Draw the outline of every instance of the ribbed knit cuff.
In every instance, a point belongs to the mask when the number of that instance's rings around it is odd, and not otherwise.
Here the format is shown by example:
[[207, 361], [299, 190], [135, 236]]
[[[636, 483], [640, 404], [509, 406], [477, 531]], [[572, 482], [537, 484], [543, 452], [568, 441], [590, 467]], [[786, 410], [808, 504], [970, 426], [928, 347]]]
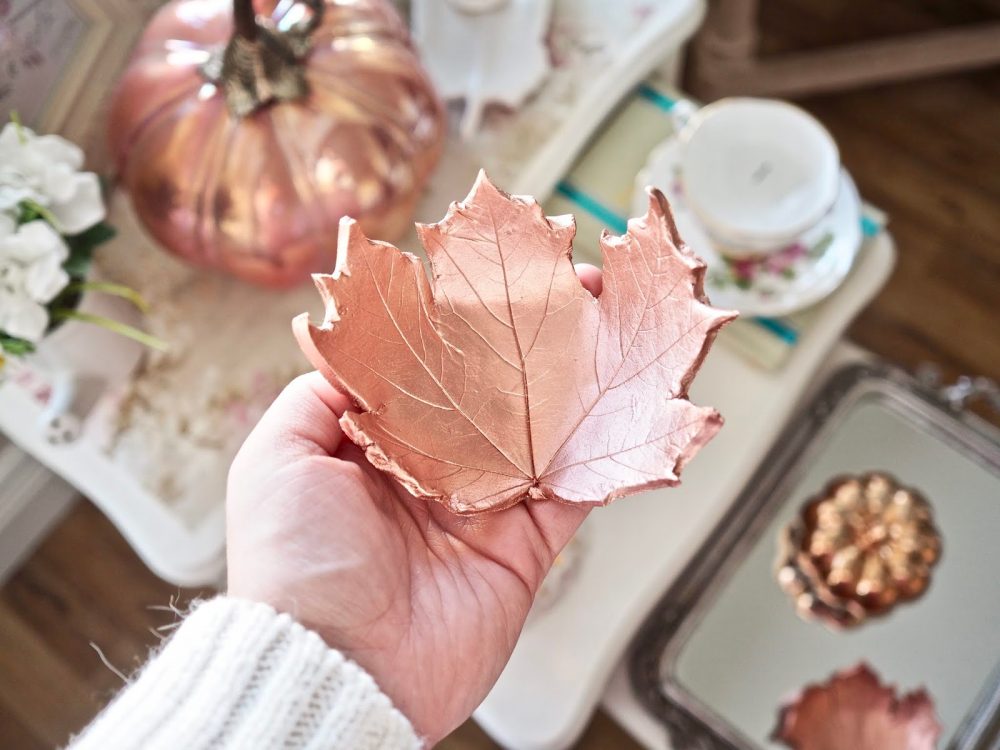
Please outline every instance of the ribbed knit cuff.
[[72, 750], [113, 750], [124, 748], [200, 750], [210, 748], [290, 748], [362, 750], [409, 750], [422, 747], [409, 722], [391, 703], [366, 672], [288, 616], [258, 603], [222, 597], [198, 605], [160, 652], [100, 716], [71, 745]]

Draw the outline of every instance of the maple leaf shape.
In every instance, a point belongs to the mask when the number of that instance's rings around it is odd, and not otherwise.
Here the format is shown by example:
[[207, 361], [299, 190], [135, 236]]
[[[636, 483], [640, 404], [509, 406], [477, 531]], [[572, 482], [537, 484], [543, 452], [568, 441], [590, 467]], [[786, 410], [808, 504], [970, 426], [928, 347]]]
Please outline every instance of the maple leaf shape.
[[453, 204], [441, 223], [417, 226], [431, 265], [432, 284], [419, 259], [388, 244], [368, 240], [352, 219], [341, 222], [336, 272], [313, 277], [326, 305], [326, 320], [317, 328], [303, 314], [293, 322], [299, 344], [314, 365], [358, 406], [340, 419], [345, 434], [365, 451], [371, 464], [395, 476], [413, 495], [439, 501], [458, 514], [500, 510], [528, 498], [598, 505], [644, 489], [676, 484], [681, 467], [717, 432], [723, 420], [714, 409], [693, 406], [686, 398], [688, 387], [719, 328], [736, 314], [711, 308], [703, 290], [704, 267], [679, 238], [665, 197], [652, 189], [647, 216], [631, 220], [625, 236], [602, 235], [603, 291], [597, 299], [581, 285], [572, 263], [573, 217], [546, 217], [534, 199], [502, 193], [481, 173], [465, 202]]
[[836, 674], [826, 683], [808, 686], [793, 700], [782, 707], [772, 738], [796, 750], [934, 750], [942, 728], [936, 718], [933, 703], [924, 689], [917, 690], [898, 697], [895, 688], [881, 684], [877, 674], [864, 662], [853, 668]]

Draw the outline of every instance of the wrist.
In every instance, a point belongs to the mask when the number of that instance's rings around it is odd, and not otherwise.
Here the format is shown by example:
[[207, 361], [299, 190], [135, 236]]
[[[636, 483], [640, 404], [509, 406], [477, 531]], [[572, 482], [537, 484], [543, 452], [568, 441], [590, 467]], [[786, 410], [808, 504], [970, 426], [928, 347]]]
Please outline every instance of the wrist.
[[293, 619], [260, 602], [222, 597], [197, 605], [160, 652], [74, 746], [74, 750], [133, 745], [135, 736], [145, 736], [144, 747], [201, 747], [204, 736], [217, 738], [213, 747], [227, 748], [283, 746], [293, 736], [301, 745], [361, 748], [416, 748], [421, 746], [408, 719], [400, 713], [366, 672]]

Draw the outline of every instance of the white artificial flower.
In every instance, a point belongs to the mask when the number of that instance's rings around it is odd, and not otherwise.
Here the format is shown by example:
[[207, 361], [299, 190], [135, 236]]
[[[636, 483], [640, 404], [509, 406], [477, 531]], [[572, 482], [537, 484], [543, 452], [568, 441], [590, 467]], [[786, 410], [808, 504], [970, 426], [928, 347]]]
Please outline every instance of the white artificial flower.
[[66, 200], [53, 200], [48, 207], [63, 233], [70, 236], [80, 233], [100, 222], [105, 218], [106, 212], [102, 196], [100, 183], [96, 174], [88, 172], [72, 174], [66, 182]]
[[67, 235], [78, 234], [104, 219], [106, 214], [97, 175], [80, 171], [84, 161], [84, 155], [81, 149], [67, 140], [55, 135], [38, 136], [28, 128], [9, 123], [0, 132], [0, 211], [13, 211], [22, 201], [31, 200], [48, 209], [59, 224], [59, 231]]
[[40, 203], [44, 198], [41, 194], [29, 187], [19, 174], [8, 171], [4, 166], [0, 164], [0, 211], [7, 212], [18, 210], [18, 206], [24, 201], [32, 200]]
[[[9, 295], [5, 289], [3, 280], [0, 278], [0, 329], [10, 336], [34, 343], [40, 341], [49, 325], [49, 315], [45, 306], [35, 302], [22, 295]], [[1, 278], [4, 266], [0, 263], [0, 276]]]
[[38, 155], [21, 141], [22, 136], [30, 143], [35, 134], [27, 128], [20, 129], [12, 123], [8, 123], [0, 132], [0, 211], [17, 211], [21, 202], [27, 200], [43, 203], [46, 199], [40, 188], [40, 180], [37, 174], [44, 168], [33, 163], [32, 157]]
[[68, 258], [68, 249], [62, 237], [44, 220], [35, 220], [14, 228], [12, 232], [8, 231], [7, 236], [0, 236], [0, 258], [10, 257], [24, 264], [29, 264], [54, 257], [60, 264]]
[[52, 301], [68, 284], [70, 279], [61, 262], [52, 257], [33, 263], [27, 268], [24, 278], [24, 290], [32, 300], [46, 304]]
[[63, 266], [69, 251], [63, 239], [46, 221], [36, 220], [17, 227], [10, 217], [0, 214], [0, 330], [9, 335], [35, 342], [41, 339], [49, 325], [49, 315], [46, 307], [71, 281]]

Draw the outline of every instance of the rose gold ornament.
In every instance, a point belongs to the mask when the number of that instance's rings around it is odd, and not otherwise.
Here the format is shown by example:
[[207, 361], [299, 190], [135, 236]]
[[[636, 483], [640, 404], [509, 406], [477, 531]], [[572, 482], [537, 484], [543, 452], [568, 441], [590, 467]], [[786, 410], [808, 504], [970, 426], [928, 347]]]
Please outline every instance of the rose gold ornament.
[[174, 0], [159, 11], [148, 27], [116, 92], [110, 112], [109, 134], [121, 181], [130, 192], [135, 210], [153, 236], [169, 250], [197, 264], [216, 267], [240, 277], [269, 286], [289, 286], [333, 265], [339, 218], [350, 214], [373, 236], [392, 238], [406, 230], [421, 190], [439, 156], [445, 130], [444, 112], [409, 42], [407, 30], [387, 0], [258, 0], [256, 10], [250, 0]]
[[941, 549], [940, 535], [933, 523], [930, 505], [917, 491], [902, 487], [889, 475], [876, 472], [857, 477], [844, 477], [833, 480], [820, 494], [807, 502], [798, 515], [784, 530], [779, 541], [778, 582], [794, 601], [800, 617], [818, 619], [833, 627], [849, 627], [862, 623], [867, 617], [885, 614], [898, 604], [920, 597], [929, 584], [932, 566], [938, 561]]
[[898, 697], [894, 688], [882, 685], [877, 675], [863, 662], [852, 669], [838, 673], [825, 683], [807, 686], [799, 695], [782, 707], [772, 739], [781, 742], [794, 750], [934, 750], [942, 729], [935, 716], [933, 702], [923, 689]]

